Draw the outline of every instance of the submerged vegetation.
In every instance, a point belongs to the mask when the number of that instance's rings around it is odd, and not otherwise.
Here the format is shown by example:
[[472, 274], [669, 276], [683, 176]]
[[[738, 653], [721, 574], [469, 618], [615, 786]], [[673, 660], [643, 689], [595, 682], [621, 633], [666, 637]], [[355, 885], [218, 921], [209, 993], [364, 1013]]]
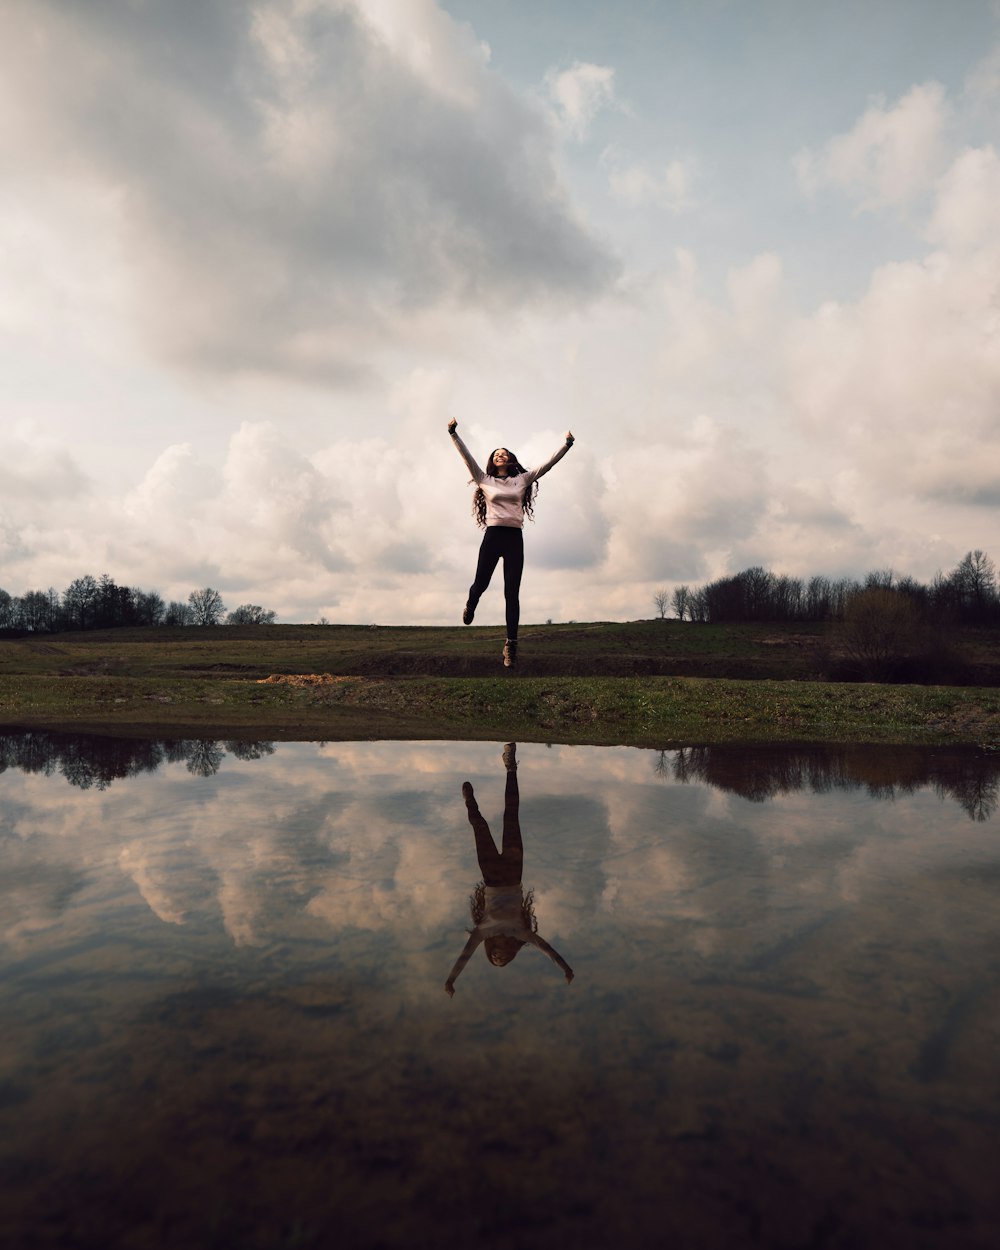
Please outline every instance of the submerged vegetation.
[[[885, 685], [817, 681], [817, 654], [825, 642], [818, 626], [813, 631], [757, 625], [716, 627], [656, 621], [525, 628], [522, 633], [524, 661], [515, 673], [499, 668], [500, 630], [296, 626], [122, 630], [0, 642], [0, 726], [39, 726], [124, 732], [252, 738], [362, 738], [379, 737], [504, 738], [662, 746], [695, 742], [758, 741], [962, 742], [1000, 746], [1000, 688]], [[993, 631], [973, 632], [964, 640], [980, 672], [992, 678], [998, 667]]]

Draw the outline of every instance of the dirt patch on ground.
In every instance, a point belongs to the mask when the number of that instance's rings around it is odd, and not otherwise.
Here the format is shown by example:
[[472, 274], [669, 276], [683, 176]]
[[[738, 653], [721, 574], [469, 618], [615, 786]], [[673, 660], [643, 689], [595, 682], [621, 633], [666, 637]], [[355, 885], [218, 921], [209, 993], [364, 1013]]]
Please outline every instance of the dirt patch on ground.
[[304, 688], [319, 687], [349, 682], [356, 682], [364, 679], [353, 676], [341, 676], [325, 673], [321, 674], [273, 674], [264, 679], [259, 679], [256, 684], [288, 685], [298, 688]]

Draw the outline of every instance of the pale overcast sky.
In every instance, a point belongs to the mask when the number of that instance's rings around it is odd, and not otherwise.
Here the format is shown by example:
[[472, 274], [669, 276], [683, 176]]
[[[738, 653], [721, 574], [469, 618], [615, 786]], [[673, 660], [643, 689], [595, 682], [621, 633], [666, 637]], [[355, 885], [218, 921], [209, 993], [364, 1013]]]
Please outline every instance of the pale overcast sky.
[[[102, 573], [176, 599], [210, 583], [229, 603], [260, 602], [285, 620], [457, 624], [479, 547], [466, 472], [445, 434], [450, 416], [479, 457], [503, 442], [529, 464], [548, 458], [572, 427], [578, 444], [542, 483], [534, 525], [527, 526], [523, 621], [653, 616], [652, 593], [760, 563], [785, 574], [857, 574], [885, 566], [926, 579], [978, 546], [1000, 556], [1000, 9], [988, 0], [758, 0], [448, 0], [7, 0], [0, 10], [0, 586], [15, 594]], [[499, 576], [476, 621], [502, 621]]]

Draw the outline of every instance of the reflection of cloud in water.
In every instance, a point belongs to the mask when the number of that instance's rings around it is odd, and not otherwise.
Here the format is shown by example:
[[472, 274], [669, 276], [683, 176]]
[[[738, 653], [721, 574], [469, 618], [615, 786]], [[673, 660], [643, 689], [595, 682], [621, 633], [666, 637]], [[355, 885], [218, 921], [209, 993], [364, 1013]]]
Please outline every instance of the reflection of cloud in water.
[[184, 924], [187, 916], [186, 910], [172, 899], [166, 883], [157, 879], [160, 866], [147, 847], [140, 845], [124, 846], [117, 860], [121, 868], [135, 883], [144, 900], [159, 919], [166, 923]]
[[[75, 789], [59, 777], [5, 773], [0, 905], [16, 939], [4, 1007], [14, 1075], [0, 1092], [31, 1091], [7, 1164], [34, 1186], [33, 1211], [50, 1211], [53, 1192], [86, 1185], [76, 1212], [93, 1206], [95, 1159], [150, 1210], [208, 1178], [193, 1218], [219, 1200], [212, 1169], [224, 1169], [234, 1208], [249, 1215], [226, 1244], [251, 1244], [258, 1189], [277, 1177], [281, 1216], [302, 1211], [302, 1169], [316, 1180], [313, 1211], [377, 1203], [398, 1178], [399, 1210], [425, 1199], [427, 1175], [443, 1176], [439, 1210], [452, 1210], [455, 1166], [479, 1196], [483, 1157], [519, 1159], [532, 1141], [531, 1206], [574, 1176], [575, 1234], [592, 1230], [591, 1195], [620, 1206], [622, 1229], [634, 1228], [637, 1191], [648, 1226], [661, 1232], [665, 1209], [688, 1199], [694, 1226], [720, 1202], [741, 1202], [725, 1244], [738, 1244], [763, 1189], [777, 1214], [770, 1230], [805, 1245], [861, 1176], [885, 1226], [912, 1232], [931, 1183], [942, 1211], [954, 1211], [955, 1178], [970, 1165], [984, 1171], [976, 1193], [986, 1193], [994, 1081], [997, 834], [927, 788], [875, 805], [862, 790], [784, 790], [766, 802], [655, 772], [649, 751], [518, 747], [525, 888], [534, 888], [539, 931], [574, 969], [570, 991], [542, 957], [520, 957], [510, 974], [470, 961], [455, 1003], [440, 988], [464, 942], [479, 860], [460, 791], [468, 778], [494, 834], [505, 802], [500, 744], [370, 744], [288, 745], [251, 764], [226, 756], [208, 779], [188, 772], [187, 758], [105, 789]], [[494, 1206], [464, 1226], [488, 1241], [498, 1227], [518, 1237], [506, 1191], [492, 1187]], [[483, 1092], [502, 1090], [503, 1114], [483, 1131]], [[917, 1206], [886, 1205], [886, 1177]], [[260, 1225], [259, 1243], [274, 1241], [274, 1225]], [[525, 1169], [500, 1168], [522, 1187]]]
[[[288, 744], [264, 754], [165, 749], [160, 770], [149, 772], [150, 751], [139, 755], [144, 767], [110, 787], [79, 790], [46, 775], [36, 742], [32, 759], [39, 772], [4, 774], [5, 940], [53, 925], [85, 882], [100, 880], [111, 895], [127, 880], [161, 922], [221, 926], [237, 945], [261, 944], [276, 935], [304, 934], [327, 939], [351, 930], [416, 936], [424, 943], [468, 927], [467, 898], [477, 875], [459, 788], [470, 779], [491, 826], [504, 806], [500, 743], [382, 743]], [[818, 907], [859, 906], [889, 878], [920, 880], [954, 852], [933, 821], [949, 783], [939, 770], [931, 790], [926, 755], [911, 751], [882, 763], [865, 760], [866, 788], [896, 775], [895, 802], [873, 807], [849, 775], [843, 753], [829, 766], [815, 753], [758, 759], [766, 774], [755, 782], [752, 759], [703, 753], [667, 753], [682, 769], [656, 769], [657, 754], [626, 748], [578, 748], [523, 744], [519, 749], [526, 888], [533, 888], [540, 927], [551, 940], [582, 939], [597, 921], [621, 928], [668, 924], [679, 943], [703, 955], [776, 942]], [[966, 796], [978, 785], [971, 763], [952, 770]], [[190, 761], [211, 759], [217, 772], [207, 778], [189, 770]], [[831, 777], [837, 779], [838, 805], [822, 800]]]
[[11, 945], [18, 945], [31, 934], [44, 930], [57, 923], [85, 883], [85, 873], [65, 863], [48, 862], [36, 854], [37, 847], [33, 844], [9, 840], [2, 845], [2, 874], [0, 878], [0, 913], [3, 917], [0, 940]]

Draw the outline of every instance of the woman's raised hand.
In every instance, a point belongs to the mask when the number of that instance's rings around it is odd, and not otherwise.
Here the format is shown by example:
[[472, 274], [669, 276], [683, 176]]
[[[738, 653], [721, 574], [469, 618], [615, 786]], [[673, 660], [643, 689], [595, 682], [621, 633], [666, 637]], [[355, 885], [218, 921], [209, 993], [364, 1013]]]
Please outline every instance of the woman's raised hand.
[[567, 446], [571, 446], [575, 441], [575, 439], [571, 431], [568, 430], [566, 433], [565, 440]]
[[456, 431], [457, 425], [457, 420], [453, 418], [448, 422], [448, 432], [453, 435]]

